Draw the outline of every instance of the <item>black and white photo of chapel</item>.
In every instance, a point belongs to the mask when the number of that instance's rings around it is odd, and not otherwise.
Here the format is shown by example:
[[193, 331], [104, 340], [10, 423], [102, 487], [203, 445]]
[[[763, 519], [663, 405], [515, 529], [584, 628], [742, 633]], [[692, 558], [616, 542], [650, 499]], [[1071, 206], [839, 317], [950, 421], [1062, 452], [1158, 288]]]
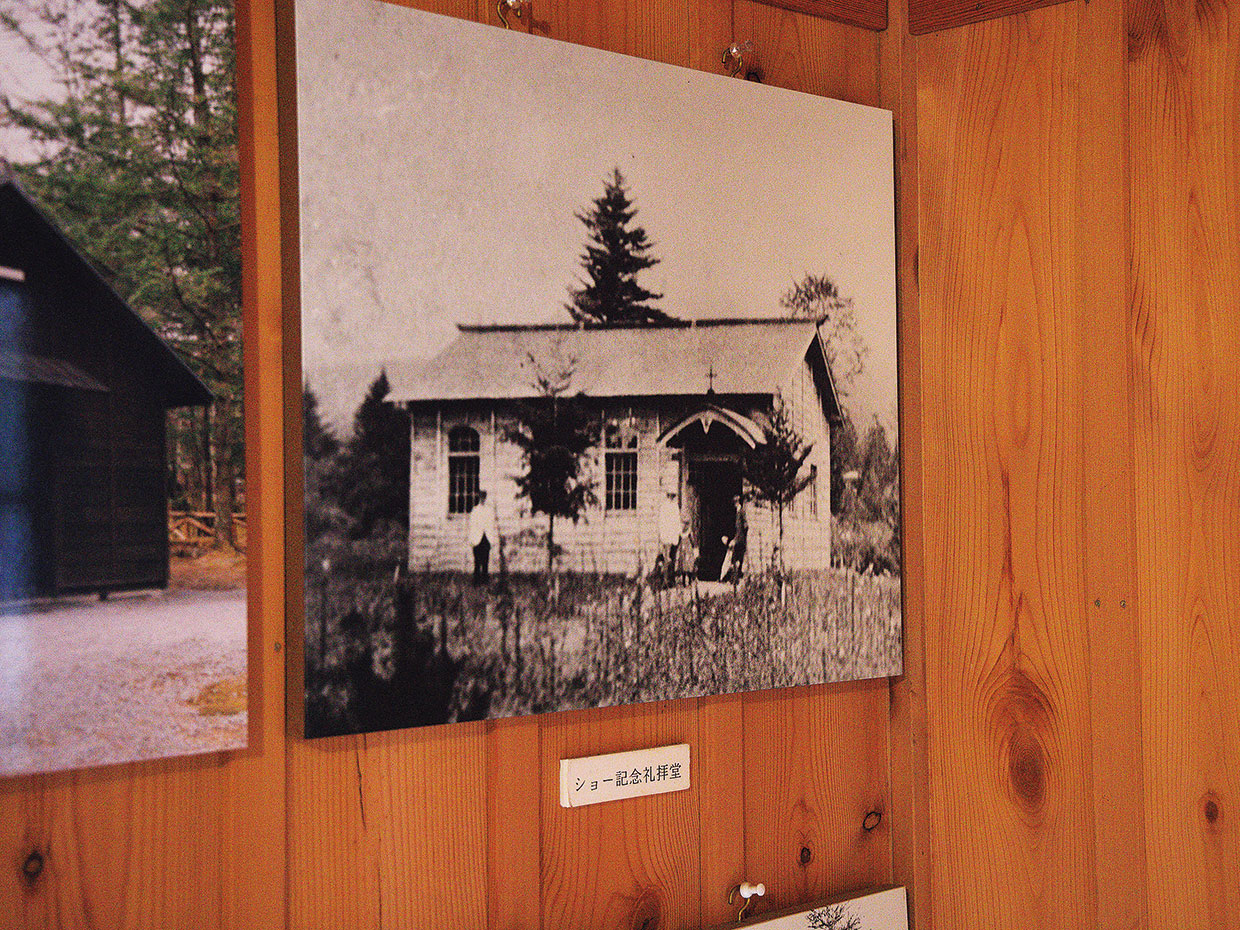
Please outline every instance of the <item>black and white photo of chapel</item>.
[[[901, 641], [899, 454], [895, 337], [894, 196], [891, 114], [361, 0], [327, 16], [308, 0], [298, 5], [298, 148], [302, 340], [306, 733], [317, 736], [799, 685], [898, 673]], [[772, 144], [790, 120], [808, 135]]]

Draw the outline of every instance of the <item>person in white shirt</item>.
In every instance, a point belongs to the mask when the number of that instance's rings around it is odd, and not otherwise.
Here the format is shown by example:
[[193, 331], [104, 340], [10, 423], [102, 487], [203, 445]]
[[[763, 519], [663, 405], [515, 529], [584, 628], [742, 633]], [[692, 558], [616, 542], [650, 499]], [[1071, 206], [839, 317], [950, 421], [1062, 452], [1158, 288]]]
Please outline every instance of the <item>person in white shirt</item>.
[[496, 512], [493, 505], [488, 503], [488, 496], [486, 490], [481, 490], [469, 515], [468, 534], [469, 543], [472, 548], [474, 559], [474, 571], [473, 580], [475, 585], [483, 584], [489, 580], [489, 558], [492, 547], [500, 543]]

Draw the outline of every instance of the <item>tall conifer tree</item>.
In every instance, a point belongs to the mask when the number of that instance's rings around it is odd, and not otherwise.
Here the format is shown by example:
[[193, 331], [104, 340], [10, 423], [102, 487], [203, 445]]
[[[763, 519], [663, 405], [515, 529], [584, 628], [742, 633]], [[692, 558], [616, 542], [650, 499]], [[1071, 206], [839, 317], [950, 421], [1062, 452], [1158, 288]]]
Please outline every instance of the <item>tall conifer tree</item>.
[[570, 301], [567, 308], [575, 320], [587, 323], [660, 323], [674, 319], [652, 304], [663, 296], [637, 284], [637, 274], [655, 265], [660, 260], [650, 255], [652, 246], [644, 228], [632, 224], [637, 212], [625, 188], [625, 180], [617, 166], [605, 186], [603, 195], [593, 200], [592, 209], [576, 214], [590, 234], [581, 258], [585, 279], [578, 288], [570, 288]]

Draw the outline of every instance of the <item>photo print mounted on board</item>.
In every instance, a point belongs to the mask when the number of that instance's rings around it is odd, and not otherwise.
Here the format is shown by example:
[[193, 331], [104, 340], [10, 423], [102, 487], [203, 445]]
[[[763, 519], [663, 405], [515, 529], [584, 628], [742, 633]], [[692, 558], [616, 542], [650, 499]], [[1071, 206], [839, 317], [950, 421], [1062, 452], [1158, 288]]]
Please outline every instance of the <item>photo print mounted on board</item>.
[[0, 776], [231, 749], [247, 742], [246, 572], [239, 181], [236, 130], [234, 16], [231, 0], [197, 0], [188, 30], [183, 3], [173, 16], [162, 0], [138, 0], [129, 4], [7, 5], [0, 26], [0, 488]]
[[802, 906], [772, 914], [750, 917], [747, 913], [756, 901], [760, 902], [761, 898], [754, 896], [744, 899], [737, 895], [735, 899], [740, 906], [740, 920], [727, 926], [741, 930], [908, 930], [907, 895], [904, 887], [892, 887], [836, 898], [808, 908]]
[[324, 735], [892, 675], [902, 670], [892, 117], [888, 112], [664, 65], [366, 0], [298, 0], [296, 42], [305, 503], [305, 732]]

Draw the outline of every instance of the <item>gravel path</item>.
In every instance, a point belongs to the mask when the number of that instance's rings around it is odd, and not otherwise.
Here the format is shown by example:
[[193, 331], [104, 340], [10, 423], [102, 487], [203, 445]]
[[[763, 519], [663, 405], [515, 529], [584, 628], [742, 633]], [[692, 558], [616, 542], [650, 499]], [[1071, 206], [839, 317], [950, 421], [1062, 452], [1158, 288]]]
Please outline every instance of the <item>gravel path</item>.
[[246, 670], [245, 591], [166, 591], [114, 597], [105, 603], [90, 597], [42, 604], [0, 607], [0, 775], [107, 764], [131, 760], [198, 753], [241, 746], [246, 742], [247, 712], [203, 716], [192, 703], [204, 687], [221, 682], [243, 683]]

